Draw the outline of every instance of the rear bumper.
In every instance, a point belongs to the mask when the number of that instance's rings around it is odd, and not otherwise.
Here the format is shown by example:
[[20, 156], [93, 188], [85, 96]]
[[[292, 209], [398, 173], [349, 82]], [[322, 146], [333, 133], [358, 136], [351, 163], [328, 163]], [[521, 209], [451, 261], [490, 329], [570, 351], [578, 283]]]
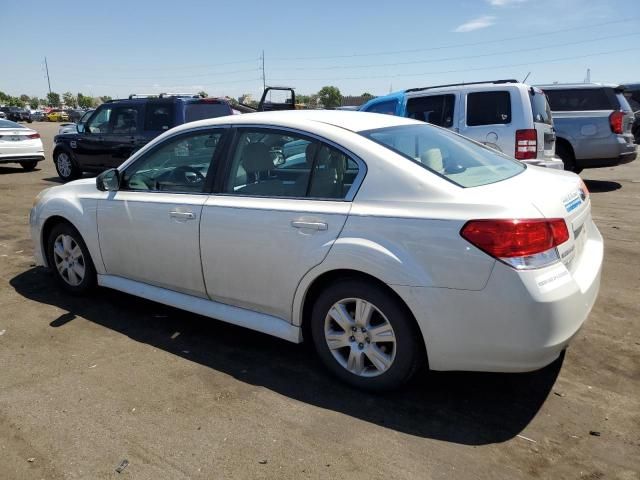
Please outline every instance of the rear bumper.
[[39, 162], [45, 160], [45, 157], [43, 153], [37, 154], [22, 154], [12, 155], [0, 156], [0, 164], [5, 163], [16, 163], [26, 161], [35, 161]]
[[554, 158], [540, 159], [532, 160], [523, 162], [525, 163], [537, 166], [555, 169], [564, 170], [564, 164], [560, 158]]
[[599, 290], [603, 252], [602, 238], [594, 223], [589, 219], [587, 241], [574, 270], [570, 273], [561, 262], [542, 269], [518, 271], [499, 262], [496, 263], [485, 288], [480, 291], [400, 286], [391, 286], [405, 301], [416, 317], [424, 338], [430, 369], [507, 372], [519, 372], [539, 369], [554, 361], [568, 345], [586, 320], [595, 302]]
[[576, 159], [576, 163], [579, 167], [586, 168], [598, 168], [611, 167], [632, 162], [637, 158], [637, 145], [633, 144], [626, 144], [621, 147], [622, 152], [617, 156], [610, 158], [580, 159]]

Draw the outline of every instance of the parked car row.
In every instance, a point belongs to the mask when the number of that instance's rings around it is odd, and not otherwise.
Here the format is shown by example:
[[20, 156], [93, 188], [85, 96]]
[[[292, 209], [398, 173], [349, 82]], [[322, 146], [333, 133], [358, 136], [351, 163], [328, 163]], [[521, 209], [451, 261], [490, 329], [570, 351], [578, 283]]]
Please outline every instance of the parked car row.
[[640, 113], [634, 114], [624, 95], [625, 87], [617, 85], [584, 83], [580, 84], [558, 84], [531, 86], [511, 80], [445, 85], [405, 90], [370, 100], [359, 110], [397, 115], [417, 119], [450, 129], [511, 156], [526, 163], [554, 168], [562, 168], [579, 173], [582, 169], [613, 166], [633, 161], [637, 155], [637, 148], [634, 142], [634, 130], [637, 138]]
[[14, 122], [25, 121], [29, 123], [33, 122], [30, 111], [26, 109], [21, 107], [11, 106], [0, 107], [0, 113], [1, 111], [4, 115], [1, 117]]

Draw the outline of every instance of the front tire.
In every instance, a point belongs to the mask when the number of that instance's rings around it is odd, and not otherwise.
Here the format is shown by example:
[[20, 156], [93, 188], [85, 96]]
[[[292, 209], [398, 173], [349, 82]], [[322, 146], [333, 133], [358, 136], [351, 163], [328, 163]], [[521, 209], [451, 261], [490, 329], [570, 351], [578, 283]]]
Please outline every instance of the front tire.
[[78, 231], [68, 223], [60, 223], [53, 227], [47, 239], [47, 256], [49, 265], [58, 284], [68, 292], [79, 295], [86, 293], [95, 287], [97, 275], [87, 247]]
[[81, 174], [80, 170], [77, 166], [68, 152], [64, 150], [60, 150], [55, 154], [54, 161], [57, 173], [65, 182], [73, 180], [79, 178]]
[[24, 162], [20, 162], [21, 167], [26, 171], [31, 171], [35, 169], [37, 165], [38, 162], [36, 161], [22, 161]]
[[399, 387], [412, 377], [424, 358], [421, 336], [413, 318], [405, 306], [387, 290], [380, 286], [355, 279], [344, 279], [333, 283], [320, 294], [314, 304], [311, 322], [311, 330], [314, 346], [321, 360], [333, 374], [348, 384], [363, 389], [375, 391], [391, 390]]

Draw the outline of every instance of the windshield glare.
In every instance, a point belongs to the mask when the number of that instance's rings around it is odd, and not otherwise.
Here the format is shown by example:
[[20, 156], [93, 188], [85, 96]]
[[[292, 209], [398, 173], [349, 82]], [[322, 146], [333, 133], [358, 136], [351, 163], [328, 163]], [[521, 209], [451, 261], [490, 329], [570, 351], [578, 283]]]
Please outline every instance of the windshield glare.
[[461, 187], [474, 187], [497, 182], [510, 178], [522, 172], [526, 168], [524, 164], [494, 150], [471, 141], [461, 136], [436, 127], [425, 125], [404, 125], [360, 132], [360, 134], [382, 145], [416, 163], [426, 169]]

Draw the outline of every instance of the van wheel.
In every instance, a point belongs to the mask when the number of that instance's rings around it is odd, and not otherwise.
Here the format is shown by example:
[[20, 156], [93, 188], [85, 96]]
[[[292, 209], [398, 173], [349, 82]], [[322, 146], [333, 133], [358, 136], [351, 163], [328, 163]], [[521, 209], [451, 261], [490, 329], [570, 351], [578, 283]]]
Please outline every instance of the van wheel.
[[55, 154], [54, 163], [58, 174], [65, 182], [80, 178], [81, 172], [75, 164], [72, 159], [70, 154], [63, 150], [61, 150]]
[[349, 384], [362, 389], [378, 391], [395, 389], [405, 383], [413, 376], [424, 357], [421, 337], [413, 319], [404, 305], [386, 290], [380, 286], [355, 279], [343, 279], [332, 284], [319, 295], [314, 305], [311, 320], [311, 330], [314, 346], [321, 360], [334, 375]]
[[577, 166], [574, 154], [569, 147], [568, 147], [563, 143], [556, 143], [556, 154], [560, 157], [564, 164], [564, 170], [573, 172], [579, 174], [583, 169]]
[[49, 265], [59, 285], [66, 290], [74, 294], [84, 294], [93, 288], [96, 284], [96, 272], [88, 250], [80, 234], [74, 227], [67, 223], [58, 223], [51, 231], [47, 240], [47, 256]]

